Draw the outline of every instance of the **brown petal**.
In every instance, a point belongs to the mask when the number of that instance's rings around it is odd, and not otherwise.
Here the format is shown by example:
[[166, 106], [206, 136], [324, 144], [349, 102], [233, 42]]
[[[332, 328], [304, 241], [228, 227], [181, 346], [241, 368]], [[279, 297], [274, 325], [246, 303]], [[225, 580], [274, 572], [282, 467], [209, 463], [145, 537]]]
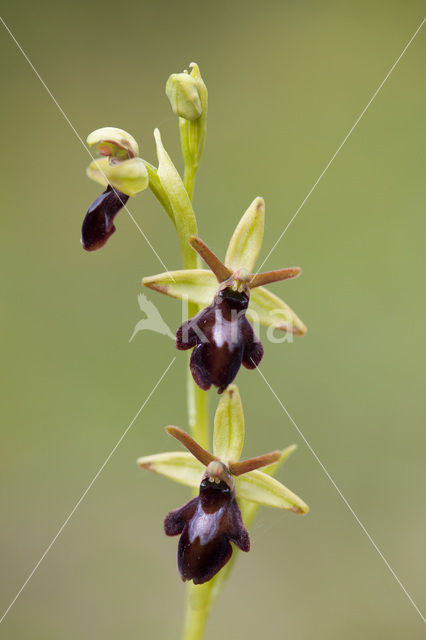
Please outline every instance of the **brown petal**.
[[208, 247], [201, 239], [196, 236], [191, 236], [190, 240], [190, 244], [193, 248], [203, 259], [217, 278], [218, 282], [222, 282], [231, 277], [233, 272], [224, 265], [220, 260]]
[[290, 267], [282, 269], [263, 273], [255, 274], [248, 283], [249, 288], [252, 289], [256, 287], [263, 286], [271, 283], [293, 278], [297, 277], [302, 271], [300, 267]]
[[207, 467], [209, 463], [218, 459], [201, 447], [191, 436], [184, 431], [178, 427], [174, 426], [166, 426], [166, 432], [181, 442], [189, 452], [203, 464]]

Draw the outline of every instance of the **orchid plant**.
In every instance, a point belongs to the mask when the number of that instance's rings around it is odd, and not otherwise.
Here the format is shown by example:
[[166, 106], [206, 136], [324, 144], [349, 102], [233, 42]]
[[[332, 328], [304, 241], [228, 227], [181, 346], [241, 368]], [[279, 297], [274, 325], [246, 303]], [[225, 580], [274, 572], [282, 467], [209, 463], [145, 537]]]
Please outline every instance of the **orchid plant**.
[[[139, 156], [139, 148], [135, 139], [124, 130], [113, 127], [97, 129], [88, 136], [87, 142], [94, 154], [86, 174], [104, 188], [87, 211], [81, 230], [81, 240], [84, 250], [93, 251], [103, 247], [114, 232], [116, 216], [132, 197], [149, 187], [172, 222], [178, 236], [184, 269], [145, 277], [142, 283], [149, 288], [185, 302], [188, 318], [176, 332], [176, 347], [180, 350], [192, 350], [188, 369], [188, 418], [190, 434], [174, 426], [166, 427], [167, 433], [179, 441], [187, 451], [175, 451], [143, 456], [138, 461], [140, 468], [161, 474], [196, 491], [189, 502], [169, 513], [164, 520], [164, 531], [169, 536], [179, 536], [177, 562], [181, 578], [188, 583], [188, 589], [183, 640], [202, 640], [212, 604], [220, 591], [236, 556], [232, 545], [245, 552], [250, 550], [249, 528], [260, 504], [301, 514], [308, 512], [308, 506], [274, 477], [281, 464], [295, 450], [295, 445], [240, 461], [245, 435], [244, 417], [240, 393], [234, 382], [241, 365], [251, 370], [258, 366], [264, 354], [263, 346], [252, 325], [262, 324], [273, 330], [280, 330], [301, 337], [307, 328], [287, 304], [263, 286], [299, 276], [300, 267], [290, 267], [263, 273], [254, 272], [254, 268], [263, 240], [265, 209], [263, 198], [256, 197], [235, 227], [223, 263], [198, 236], [197, 222], [192, 203], [195, 179], [205, 144], [208, 100], [207, 89], [197, 64], [192, 63], [190, 72], [171, 74], [166, 85], [166, 92], [173, 110], [178, 117], [184, 168], [183, 180], [165, 149], [158, 128], [154, 132], [159, 166], [154, 166]], [[208, 408], [208, 390], [214, 385], [221, 395], [215, 415], [211, 450]], [[200, 257], [209, 268], [201, 268]]]

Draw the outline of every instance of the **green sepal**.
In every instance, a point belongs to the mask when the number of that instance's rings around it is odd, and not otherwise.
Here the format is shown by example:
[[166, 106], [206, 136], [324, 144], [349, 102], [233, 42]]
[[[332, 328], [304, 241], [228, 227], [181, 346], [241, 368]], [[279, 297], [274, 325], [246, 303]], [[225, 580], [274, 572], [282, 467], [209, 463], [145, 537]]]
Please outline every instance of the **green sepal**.
[[169, 272], [143, 278], [142, 284], [147, 287], [155, 290], [171, 297], [187, 301], [203, 307], [207, 306], [212, 303], [213, 298], [217, 291], [218, 284], [214, 275], [210, 270], [198, 269], [188, 269]]
[[244, 443], [244, 420], [243, 409], [238, 388], [235, 384], [230, 384], [222, 395], [217, 408], [214, 421], [213, 442], [213, 454], [226, 463], [230, 461], [239, 461]]
[[200, 484], [201, 478], [206, 468], [188, 452], [167, 452], [138, 458], [137, 465], [146, 470], [152, 471], [179, 483], [192, 488], [198, 488]]
[[91, 132], [87, 138], [87, 144], [93, 148], [100, 155], [113, 157], [121, 159], [135, 157], [139, 155], [139, 148], [137, 143], [131, 134], [122, 129], [114, 127], [103, 127]]
[[301, 337], [308, 330], [304, 324], [287, 304], [277, 296], [264, 287], [259, 287], [251, 291], [250, 303], [247, 313], [248, 319], [254, 322], [258, 322], [263, 325], [284, 331], [290, 332]]
[[251, 204], [240, 220], [233, 234], [229, 243], [225, 258], [225, 265], [234, 271], [241, 268], [245, 268], [248, 272], [252, 272], [261, 248], [264, 230], [265, 206], [263, 198], [257, 197]]
[[296, 513], [306, 513], [310, 509], [300, 498], [281, 483], [274, 478], [256, 469], [236, 478], [236, 488], [237, 496], [249, 501], [266, 506], [282, 509], [290, 510]]
[[143, 160], [137, 157], [117, 162], [111, 163], [107, 157], [92, 161], [87, 170], [87, 176], [105, 187], [109, 184], [120, 191], [130, 196], [134, 196], [148, 187], [149, 181], [148, 173]]

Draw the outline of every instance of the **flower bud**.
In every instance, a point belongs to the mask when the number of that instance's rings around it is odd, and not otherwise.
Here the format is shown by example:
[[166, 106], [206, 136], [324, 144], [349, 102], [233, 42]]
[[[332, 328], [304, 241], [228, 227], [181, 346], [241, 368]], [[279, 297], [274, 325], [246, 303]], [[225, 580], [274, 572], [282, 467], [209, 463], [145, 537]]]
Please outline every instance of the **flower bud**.
[[133, 158], [139, 155], [139, 150], [137, 142], [129, 133], [122, 129], [114, 127], [105, 127], [93, 131], [87, 138], [87, 145], [95, 147], [96, 152], [103, 156], [113, 157], [119, 159]]
[[149, 183], [149, 177], [143, 159], [136, 157], [118, 162], [112, 162], [107, 158], [102, 158], [98, 160], [94, 160], [89, 166], [86, 175], [103, 186], [110, 185], [129, 196], [133, 196], [147, 188]]
[[172, 74], [169, 78], [166, 84], [166, 94], [170, 101], [173, 112], [177, 115], [187, 120], [196, 120], [202, 115], [202, 106], [198, 87], [196, 79], [187, 73]]

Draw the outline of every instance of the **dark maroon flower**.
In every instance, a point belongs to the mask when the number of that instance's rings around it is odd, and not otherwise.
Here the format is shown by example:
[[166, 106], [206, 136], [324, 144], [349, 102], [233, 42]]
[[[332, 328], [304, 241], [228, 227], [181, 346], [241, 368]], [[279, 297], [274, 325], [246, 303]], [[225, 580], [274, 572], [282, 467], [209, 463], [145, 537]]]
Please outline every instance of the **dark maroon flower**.
[[229, 560], [232, 554], [231, 541], [243, 551], [249, 551], [250, 547], [249, 534], [243, 523], [240, 510], [235, 497], [234, 483], [233, 478], [221, 462], [214, 461], [209, 464], [201, 482], [198, 497], [194, 498], [180, 508], [168, 514], [164, 522], [165, 533], [170, 536], [180, 535], [177, 557], [179, 571], [183, 581], [193, 580], [194, 584], [201, 584], [210, 580]]
[[97, 197], [88, 210], [83, 222], [81, 232], [81, 242], [84, 249], [88, 251], [93, 251], [101, 248], [115, 231], [114, 219], [118, 212], [124, 207], [128, 200], [129, 196], [116, 189], [108, 185], [107, 189], [99, 196]]
[[270, 283], [296, 277], [301, 271], [299, 267], [292, 267], [268, 272], [253, 274], [242, 268], [233, 271], [218, 258], [199, 237], [192, 236], [189, 243], [205, 261], [220, 283], [219, 289], [211, 304], [181, 326], [176, 333], [176, 347], [181, 350], [193, 349], [190, 361], [191, 373], [197, 385], [203, 390], [207, 390], [213, 385], [218, 388], [218, 393], [222, 393], [235, 378], [242, 364], [250, 370], [258, 366], [263, 356], [263, 346], [246, 317], [251, 289]]
[[263, 356], [263, 347], [246, 317], [246, 312], [249, 301], [249, 290], [247, 286], [234, 288], [234, 282], [226, 281], [220, 288], [211, 305], [183, 324], [178, 330], [176, 336], [176, 345], [178, 349], [183, 350], [194, 348], [190, 361], [190, 367], [194, 380], [200, 388], [206, 390], [210, 388], [212, 384], [218, 387], [218, 392], [222, 393], [235, 378], [242, 364], [248, 369], [252, 369], [258, 366]]

